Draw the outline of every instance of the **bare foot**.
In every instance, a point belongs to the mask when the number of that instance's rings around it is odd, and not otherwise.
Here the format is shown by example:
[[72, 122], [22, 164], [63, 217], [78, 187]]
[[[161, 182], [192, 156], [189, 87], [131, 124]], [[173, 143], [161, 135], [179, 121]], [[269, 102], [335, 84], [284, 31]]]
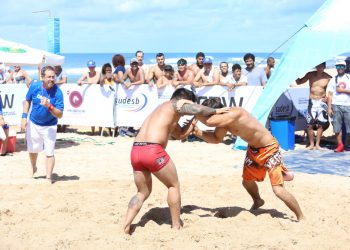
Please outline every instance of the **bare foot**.
[[130, 234], [131, 233], [130, 230], [130, 225], [124, 225], [124, 228], [123, 229], [125, 234]]
[[316, 150], [324, 150], [321, 146], [317, 145], [315, 147]]
[[299, 216], [297, 216], [297, 220], [300, 221], [302, 221], [306, 219], [304, 215], [303, 214]]
[[264, 203], [265, 203], [263, 199], [258, 199], [260, 200], [254, 200], [254, 202], [250, 210], [255, 210], [264, 205]]
[[37, 171], [37, 167], [36, 166], [32, 168], [32, 176], [33, 178], [36, 177]]
[[289, 171], [281, 173], [283, 174], [283, 177], [284, 181], [292, 181], [294, 178], [294, 173]]
[[50, 184], [53, 184], [53, 182], [52, 178], [46, 178]]
[[315, 146], [311, 145], [305, 148], [308, 150], [313, 150], [315, 148], [313, 147]]

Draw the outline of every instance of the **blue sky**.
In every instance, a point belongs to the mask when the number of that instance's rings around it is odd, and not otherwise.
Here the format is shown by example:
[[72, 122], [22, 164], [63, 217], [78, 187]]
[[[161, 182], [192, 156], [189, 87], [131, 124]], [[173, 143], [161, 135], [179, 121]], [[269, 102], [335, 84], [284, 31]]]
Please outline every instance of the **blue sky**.
[[[146, 52], [195, 52], [199, 51], [212, 52], [271, 52], [301, 27], [322, 4], [325, 0], [217, 0], [171, 0], [83, 0], [77, 1], [55, 0], [45, 1], [31, 0], [9, 0], [1, 3], [1, 38], [27, 44], [40, 49], [47, 49], [47, 25], [48, 13], [31, 13], [34, 11], [50, 9], [52, 17], [59, 17], [61, 22], [61, 53], [67, 53], [134, 52], [140, 49]], [[283, 46], [279, 51], [283, 51]]]

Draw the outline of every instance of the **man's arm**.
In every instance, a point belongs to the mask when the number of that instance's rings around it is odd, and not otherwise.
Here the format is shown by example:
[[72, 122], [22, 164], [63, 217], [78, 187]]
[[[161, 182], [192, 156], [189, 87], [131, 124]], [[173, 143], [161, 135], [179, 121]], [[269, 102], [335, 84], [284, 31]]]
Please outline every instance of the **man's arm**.
[[297, 86], [298, 85], [302, 84], [308, 81], [310, 77], [310, 72], [308, 72], [304, 77], [296, 79]]
[[173, 106], [175, 110], [176, 110], [182, 115], [190, 115], [209, 116], [215, 114], [219, 114], [228, 112], [229, 110], [229, 108], [225, 107], [224, 108], [216, 109], [193, 103], [185, 103], [180, 107], [177, 106], [177, 102], [173, 102]]
[[225, 135], [226, 135], [227, 131], [227, 129], [223, 127], [217, 128], [213, 131], [204, 131], [200, 130], [196, 125], [194, 128], [193, 134], [201, 139], [202, 139], [207, 142], [210, 143], [216, 144], [222, 142]]
[[144, 83], [145, 82], [143, 70], [140, 68], [139, 69], [137, 73], [138, 77], [139, 75], [139, 80], [131, 83], [131, 85], [140, 85]]
[[193, 129], [192, 119], [186, 123], [182, 128], [178, 123], [172, 132], [171, 135], [172, 136], [176, 139], [181, 140], [188, 137], [191, 133]]

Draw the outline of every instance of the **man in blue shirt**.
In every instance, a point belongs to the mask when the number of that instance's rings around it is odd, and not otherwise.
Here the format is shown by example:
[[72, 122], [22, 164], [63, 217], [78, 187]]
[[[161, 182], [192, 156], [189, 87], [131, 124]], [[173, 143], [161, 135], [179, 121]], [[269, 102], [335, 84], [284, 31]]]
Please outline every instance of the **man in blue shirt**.
[[[36, 173], [37, 169], [36, 165], [38, 153], [44, 149], [46, 156], [46, 177], [52, 184], [52, 174], [55, 162], [54, 151], [56, 139], [58, 118], [62, 118], [64, 107], [62, 90], [55, 84], [55, 75], [54, 68], [50, 66], [46, 66], [41, 71], [42, 79], [44, 80], [32, 83], [28, 91], [24, 102], [22, 115], [21, 128], [26, 131], [27, 147], [29, 154], [33, 172], [33, 176]], [[31, 105], [32, 107], [28, 123], [27, 121], [27, 117]]]

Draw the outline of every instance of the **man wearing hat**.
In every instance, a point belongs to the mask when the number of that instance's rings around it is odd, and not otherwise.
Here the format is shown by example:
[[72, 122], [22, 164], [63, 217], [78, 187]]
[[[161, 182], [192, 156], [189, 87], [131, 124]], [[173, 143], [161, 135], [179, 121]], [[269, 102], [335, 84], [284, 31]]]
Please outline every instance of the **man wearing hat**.
[[212, 62], [211, 58], [207, 57], [206, 56], [203, 60], [203, 64], [204, 66], [197, 74], [194, 79], [194, 83], [196, 87], [209, 86], [213, 86], [218, 84], [220, 79], [220, 73], [218, 69], [212, 66], [213, 63]]
[[100, 72], [96, 71], [95, 69], [96, 65], [95, 61], [91, 60], [90, 59], [87, 63], [87, 66], [89, 70], [89, 72], [83, 74], [79, 80], [77, 81], [78, 85], [89, 84], [98, 84], [100, 80], [101, 75]]
[[139, 63], [137, 59], [136, 58], [132, 58], [130, 61], [130, 67], [126, 72], [126, 78], [129, 78], [130, 82], [129, 83], [125, 83], [125, 87], [128, 88], [132, 85], [139, 85], [145, 83], [145, 78], [143, 70], [140, 66], [139, 68]]
[[[309, 99], [308, 112], [306, 119], [307, 123], [307, 131], [309, 142], [307, 149], [321, 149], [320, 144], [322, 133], [329, 127], [328, 114], [328, 108], [326, 104], [327, 100], [326, 95], [326, 89], [329, 82], [332, 77], [328, 73], [324, 72], [327, 63], [323, 62], [315, 67], [317, 70], [308, 72], [305, 76], [296, 80], [296, 82], [298, 85], [309, 81], [310, 91]], [[315, 141], [314, 129], [317, 131], [316, 142]]]
[[158, 89], [161, 88], [168, 86], [174, 86], [174, 70], [172, 66], [170, 65], [165, 65], [164, 70], [164, 75], [159, 78], [156, 83], [156, 85]]
[[348, 134], [350, 131], [350, 75], [345, 73], [346, 68], [346, 64], [345, 60], [337, 60], [335, 66], [338, 74], [330, 80], [329, 85], [327, 89], [328, 95], [328, 112], [332, 119], [333, 130], [335, 134], [337, 142], [337, 147], [334, 152], [344, 152], [344, 145], [342, 141], [342, 127], [344, 122], [346, 129]]

